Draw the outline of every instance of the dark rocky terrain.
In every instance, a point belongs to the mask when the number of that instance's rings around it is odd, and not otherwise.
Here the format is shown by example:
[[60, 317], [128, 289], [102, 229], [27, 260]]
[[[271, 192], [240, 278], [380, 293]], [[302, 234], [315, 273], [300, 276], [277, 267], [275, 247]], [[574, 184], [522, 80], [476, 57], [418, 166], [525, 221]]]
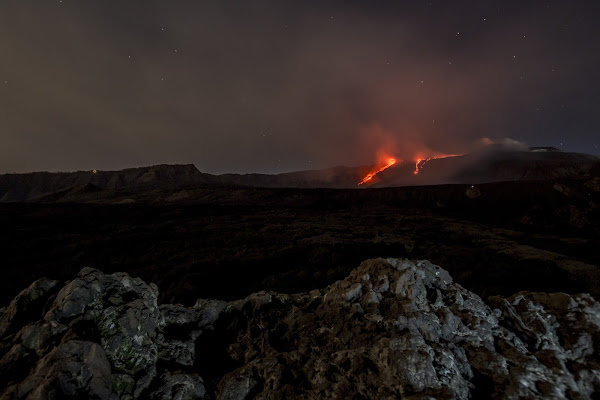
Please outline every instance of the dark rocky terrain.
[[107, 272], [125, 271], [157, 284], [161, 290], [161, 302], [193, 303], [199, 295], [230, 300], [261, 290], [299, 292], [325, 286], [346, 275], [365, 258], [383, 256], [428, 259], [447, 268], [456, 280], [480, 296], [514, 293], [523, 290], [600, 293], [599, 265], [600, 231], [600, 168], [580, 179], [492, 183], [477, 185], [452, 185], [354, 190], [318, 189], [282, 189], [195, 187], [108, 194], [95, 198], [95, 203], [73, 202], [0, 204], [0, 251], [3, 256], [1, 266], [4, 279], [0, 281], [0, 304], [5, 304], [33, 280], [44, 276], [61, 280], [69, 279], [86, 265]]
[[123, 273], [107, 275], [90, 268], [82, 269], [77, 278], [65, 284], [47, 279], [36, 281], [0, 311], [0, 396], [5, 399], [51, 399], [74, 398], [105, 399], [285, 399], [346, 398], [351, 399], [416, 398], [591, 398], [600, 391], [600, 304], [587, 294], [521, 292], [508, 297], [493, 296], [486, 302], [454, 281], [445, 270], [426, 261], [377, 259], [364, 262], [344, 279], [322, 289], [292, 295], [263, 291], [233, 302], [200, 299], [191, 307], [169, 304], [158, 305], [158, 287]]
[[[254, 187], [240, 174], [235, 185], [221, 176], [202, 174], [193, 166], [160, 166], [114, 172], [0, 175], [0, 270], [1, 342], [0, 373], [6, 397], [43, 398], [68, 389], [83, 399], [97, 389], [100, 397], [113, 395], [164, 398], [205, 394], [207, 398], [245, 392], [266, 397], [285, 392], [288, 397], [334, 397], [334, 392], [357, 398], [411, 396], [487, 398], [492, 395], [588, 398], [597, 387], [597, 299], [600, 295], [600, 164], [592, 157], [558, 153], [548, 156], [525, 153], [523, 162], [504, 166], [502, 158], [486, 158], [489, 165], [457, 184], [376, 188], [395, 179], [398, 170], [389, 169], [368, 189]], [[444, 268], [460, 286], [445, 287], [438, 281], [425, 283], [427, 308], [418, 295], [371, 291], [384, 268], [390, 284], [407, 273], [374, 261], [354, 270], [363, 260], [376, 257], [426, 259]], [[459, 318], [469, 331], [459, 338], [449, 335], [446, 310]], [[442, 159], [429, 161], [417, 177], [439, 176], [433, 168], [449, 171]], [[390, 359], [412, 359], [420, 372], [396, 369]], [[358, 298], [338, 301], [351, 285], [363, 285]], [[258, 182], [292, 182], [288, 177], [251, 175]], [[330, 170], [355, 185], [352, 170], [343, 167]], [[143, 319], [144, 333], [128, 340], [128, 329]], [[468, 304], [449, 302], [459, 291]], [[44, 277], [14, 301], [21, 289]], [[107, 321], [122, 321], [117, 333]], [[517, 368], [528, 364], [535, 377]], [[125, 350], [113, 346], [140, 341]], [[299, 185], [317, 185], [314, 177]], [[476, 184], [478, 176], [493, 181]], [[86, 267], [78, 279], [64, 285]], [[414, 268], [428, 270], [428, 262]], [[520, 381], [532, 383], [527, 388], [519, 386]], [[148, 285], [125, 274], [156, 284]], [[368, 284], [360, 278], [369, 272]], [[95, 360], [92, 367], [81, 360]]]

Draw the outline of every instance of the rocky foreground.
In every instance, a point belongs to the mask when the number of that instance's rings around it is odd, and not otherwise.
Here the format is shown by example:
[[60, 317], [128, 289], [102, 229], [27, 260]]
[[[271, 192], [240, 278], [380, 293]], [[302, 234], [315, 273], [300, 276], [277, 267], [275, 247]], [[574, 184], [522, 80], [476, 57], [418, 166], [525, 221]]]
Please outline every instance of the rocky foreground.
[[235, 302], [201, 299], [192, 307], [168, 304], [157, 306], [158, 287], [123, 273], [108, 275], [90, 268], [83, 269], [77, 278], [65, 285], [44, 278], [21, 292], [0, 314], [0, 399], [55, 399], [59, 398], [134, 399], [354, 398], [589, 398], [600, 390], [600, 304], [588, 294], [572, 295], [522, 292], [507, 298], [493, 296], [488, 304], [452, 280], [446, 271], [429, 262], [393, 259], [366, 260], [346, 278], [322, 290], [293, 295], [260, 292]]

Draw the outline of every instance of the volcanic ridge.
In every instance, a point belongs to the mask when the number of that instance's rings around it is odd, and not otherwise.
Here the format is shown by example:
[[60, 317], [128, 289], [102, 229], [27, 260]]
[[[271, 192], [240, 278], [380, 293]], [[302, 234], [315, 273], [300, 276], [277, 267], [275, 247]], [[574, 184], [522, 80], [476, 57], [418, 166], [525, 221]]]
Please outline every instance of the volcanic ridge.
[[112, 171], [101, 171], [97, 170], [60, 173], [41, 172], [22, 174], [0, 174], [0, 202], [34, 201], [38, 202], [73, 201], [77, 202], [118, 197], [128, 201], [127, 195], [155, 190], [182, 189], [205, 187], [307, 188], [340, 188], [391, 187], [445, 184], [475, 184], [492, 182], [546, 180], [565, 178], [577, 178], [589, 174], [591, 169], [600, 164], [600, 158], [591, 155], [553, 151], [536, 151], [510, 151], [503, 149], [490, 149], [461, 156], [425, 159], [407, 162], [393, 158], [386, 159], [382, 165], [355, 167], [340, 166], [326, 169], [293, 172], [277, 174], [229, 174], [215, 175], [201, 172], [193, 165], [161, 165]]

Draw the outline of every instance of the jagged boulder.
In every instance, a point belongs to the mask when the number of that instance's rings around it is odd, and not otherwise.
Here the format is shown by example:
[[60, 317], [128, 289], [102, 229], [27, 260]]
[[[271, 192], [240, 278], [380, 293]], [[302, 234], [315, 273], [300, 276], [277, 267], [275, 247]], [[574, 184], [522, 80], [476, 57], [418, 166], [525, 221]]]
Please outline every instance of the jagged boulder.
[[322, 292], [291, 296], [272, 294], [255, 295], [233, 305], [248, 323], [245, 331], [240, 330], [229, 354], [242, 366], [224, 377], [220, 383], [221, 398], [242, 398], [238, 394], [242, 389], [247, 393], [257, 392], [269, 398], [277, 398], [276, 393], [285, 393], [296, 398], [325, 398], [339, 396], [355, 398], [401, 398], [418, 394], [438, 398], [493, 397], [497, 398], [568, 397], [588, 397], [600, 388], [600, 372], [597, 351], [599, 343], [600, 305], [588, 295], [521, 293], [507, 299], [494, 298], [494, 308], [487, 305], [482, 299], [453, 282], [446, 271], [428, 262], [389, 259], [366, 261], [346, 279], [334, 284]]
[[600, 305], [592, 296], [520, 292], [508, 298], [492, 296], [487, 303], [455, 282], [445, 270], [427, 261], [379, 259], [365, 261], [346, 278], [324, 289], [294, 295], [260, 292], [235, 302], [201, 299], [192, 307], [168, 304], [157, 306], [157, 287], [122, 273], [107, 275], [86, 267], [77, 278], [60, 288], [56, 281], [40, 280], [23, 291], [9, 306], [0, 310], [0, 397], [8, 399], [56, 399], [66, 397], [101, 399], [181, 399], [386, 398], [588, 398], [600, 390]]
[[21, 384], [12, 386], [2, 395], [8, 398], [50, 399], [84, 395], [91, 399], [116, 399], [117, 395], [111, 388], [111, 366], [102, 347], [97, 343], [75, 340], [70, 340], [59, 345], [40, 360], [27, 378]]

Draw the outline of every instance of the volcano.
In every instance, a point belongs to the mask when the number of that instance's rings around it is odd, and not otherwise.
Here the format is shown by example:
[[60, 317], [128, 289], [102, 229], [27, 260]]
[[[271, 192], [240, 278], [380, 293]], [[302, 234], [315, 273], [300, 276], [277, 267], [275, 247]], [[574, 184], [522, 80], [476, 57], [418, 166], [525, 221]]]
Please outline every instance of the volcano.
[[[546, 181], [564, 178], [575, 178], [588, 176], [591, 169], [600, 164], [600, 159], [592, 155], [554, 151], [508, 151], [495, 149], [465, 155], [440, 158], [422, 159], [410, 162], [389, 158], [383, 164], [354, 167], [341, 166], [325, 169], [301, 171], [277, 174], [229, 174], [215, 175], [200, 172], [194, 165], [162, 165], [113, 171], [83, 171], [64, 173], [50, 173], [46, 172], [0, 175], [0, 202], [19, 202], [23, 201], [46, 202], [85, 202], [137, 199], [152, 199], [151, 192], [156, 191], [172, 191], [211, 187], [298, 188], [358, 189], [446, 184], [476, 184], [509, 181]], [[174, 198], [186, 198], [185, 193], [177, 193]]]
[[600, 162], [599, 158], [594, 156], [580, 153], [525, 151], [484, 151], [464, 155], [440, 158], [420, 159], [413, 164], [400, 165], [383, 172], [378, 176], [379, 180], [371, 187], [388, 187], [445, 184], [475, 184], [510, 181], [543, 181], [564, 178], [572, 178], [586, 176], [594, 166]]

